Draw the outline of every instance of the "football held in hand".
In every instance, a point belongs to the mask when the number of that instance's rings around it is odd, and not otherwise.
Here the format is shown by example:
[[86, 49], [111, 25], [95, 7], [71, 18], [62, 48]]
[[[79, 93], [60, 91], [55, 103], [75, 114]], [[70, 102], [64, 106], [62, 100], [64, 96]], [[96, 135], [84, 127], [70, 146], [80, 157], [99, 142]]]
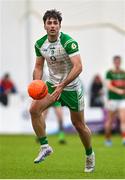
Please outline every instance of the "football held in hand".
[[35, 100], [39, 100], [45, 97], [48, 93], [48, 89], [46, 83], [41, 80], [33, 80], [28, 86], [28, 92], [29, 96], [33, 98]]

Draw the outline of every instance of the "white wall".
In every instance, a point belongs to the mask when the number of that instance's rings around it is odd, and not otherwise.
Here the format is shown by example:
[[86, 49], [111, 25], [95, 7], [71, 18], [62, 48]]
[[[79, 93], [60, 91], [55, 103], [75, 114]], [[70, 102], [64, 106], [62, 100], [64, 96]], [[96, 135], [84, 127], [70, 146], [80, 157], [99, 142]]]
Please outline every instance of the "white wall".
[[26, 8], [26, 1], [24, 0], [17, 1], [11, 0], [6, 0], [4, 1], [0, 1], [1, 7], [1, 13], [2, 15], [0, 27], [1, 27], [1, 50], [0, 48], [1, 54], [1, 62], [0, 77], [5, 72], [10, 72], [11, 75], [17, 86], [19, 90], [24, 89], [27, 85], [28, 79], [27, 81], [28, 73], [28, 63], [27, 52], [29, 47], [25, 46], [27, 45], [26, 28], [26, 22], [22, 22], [21, 16], [27, 11]]

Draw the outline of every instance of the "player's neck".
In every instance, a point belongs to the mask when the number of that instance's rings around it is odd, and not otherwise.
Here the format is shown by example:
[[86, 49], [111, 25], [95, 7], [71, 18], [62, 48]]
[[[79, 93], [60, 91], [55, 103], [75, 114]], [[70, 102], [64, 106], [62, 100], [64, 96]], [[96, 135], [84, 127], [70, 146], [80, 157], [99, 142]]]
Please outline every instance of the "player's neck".
[[116, 67], [115, 70], [117, 72], [121, 71], [121, 69]]
[[50, 43], [51, 42], [52, 43], [57, 41], [59, 34], [58, 34], [54, 36], [48, 35], [48, 39]]

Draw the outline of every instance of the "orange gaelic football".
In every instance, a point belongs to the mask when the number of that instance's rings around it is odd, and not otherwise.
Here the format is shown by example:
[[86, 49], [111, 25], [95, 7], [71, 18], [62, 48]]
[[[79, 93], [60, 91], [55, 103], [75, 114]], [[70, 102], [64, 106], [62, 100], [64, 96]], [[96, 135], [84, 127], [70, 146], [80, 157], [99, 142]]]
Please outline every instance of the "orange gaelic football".
[[35, 100], [39, 100], [45, 97], [48, 93], [48, 88], [46, 84], [41, 80], [34, 80], [29, 84], [28, 88], [28, 92], [29, 96], [33, 98]]

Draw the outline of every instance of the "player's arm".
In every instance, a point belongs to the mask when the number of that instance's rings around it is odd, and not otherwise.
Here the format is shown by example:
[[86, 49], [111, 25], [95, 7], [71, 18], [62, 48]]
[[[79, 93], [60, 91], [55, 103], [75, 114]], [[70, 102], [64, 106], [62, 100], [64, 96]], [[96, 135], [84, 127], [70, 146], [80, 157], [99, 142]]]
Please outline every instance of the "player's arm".
[[33, 73], [33, 80], [38, 79], [42, 79], [43, 73], [44, 62], [44, 58], [41, 53], [38, 43], [38, 40], [35, 44], [34, 48], [35, 48], [36, 57], [36, 61]]
[[72, 64], [72, 68], [70, 72], [64, 81], [62, 81], [61, 86], [62, 84], [63, 88], [73, 81], [75, 78], [79, 76], [79, 75], [82, 71], [82, 67], [81, 58], [79, 54], [77, 55], [75, 55], [71, 57], [70, 58]]
[[121, 95], [125, 94], [125, 90], [121, 89], [116, 87], [111, 84], [111, 80], [107, 80], [106, 83], [106, 85], [108, 89], [109, 90], [117, 94]]
[[33, 80], [38, 79], [42, 79], [43, 74], [44, 60], [44, 59], [41, 55], [40, 57], [36, 57], [36, 61], [33, 73]]

